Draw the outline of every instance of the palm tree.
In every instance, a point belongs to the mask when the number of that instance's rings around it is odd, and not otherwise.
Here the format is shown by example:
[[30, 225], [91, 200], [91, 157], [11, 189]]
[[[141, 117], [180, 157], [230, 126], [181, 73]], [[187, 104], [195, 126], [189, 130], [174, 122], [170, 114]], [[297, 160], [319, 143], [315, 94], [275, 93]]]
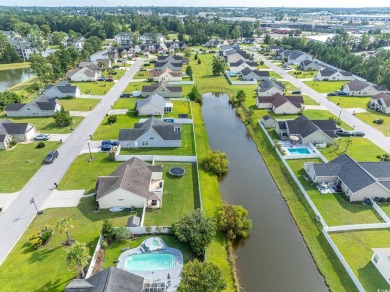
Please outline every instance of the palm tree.
[[348, 139], [346, 142], [346, 147], [344, 152], [345, 154], [348, 150], [350, 144], [352, 144], [352, 139]]
[[69, 229], [72, 228], [73, 228], [72, 221], [72, 219], [71, 218], [63, 217], [64, 218], [60, 218], [57, 222], [57, 226], [56, 224], [57, 229], [59, 229], [60, 233], [66, 232], [67, 238], [66, 244], [68, 245], [70, 244]]
[[90, 258], [89, 250], [86, 245], [85, 243], [75, 242], [73, 246], [67, 251], [66, 256], [66, 260], [68, 268], [72, 270], [78, 270], [81, 274], [83, 279], [85, 277], [84, 268], [88, 265], [88, 261]]

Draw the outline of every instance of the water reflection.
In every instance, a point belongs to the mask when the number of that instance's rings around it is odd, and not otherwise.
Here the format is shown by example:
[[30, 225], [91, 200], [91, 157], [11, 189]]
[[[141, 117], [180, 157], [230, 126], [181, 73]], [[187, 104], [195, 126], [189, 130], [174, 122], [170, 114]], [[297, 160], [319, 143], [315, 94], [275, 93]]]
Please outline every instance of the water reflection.
[[31, 70], [27, 68], [22, 69], [2, 70], [0, 70], [0, 91], [2, 91], [7, 89], [15, 85], [28, 79], [33, 76], [32, 75]]

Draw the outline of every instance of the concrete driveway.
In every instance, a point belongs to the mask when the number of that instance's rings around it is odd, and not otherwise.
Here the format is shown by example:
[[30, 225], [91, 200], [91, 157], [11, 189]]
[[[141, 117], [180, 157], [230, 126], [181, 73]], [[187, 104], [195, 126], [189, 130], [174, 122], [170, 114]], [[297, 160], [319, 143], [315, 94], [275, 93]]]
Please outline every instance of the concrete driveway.
[[79, 203], [80, 199], [82, 198], [85, 191], [86, 190], [75, 190], [63, 191], [53, 190], [52, 192], [41, 208], [41, 210], [52, 208], [76, 207]]

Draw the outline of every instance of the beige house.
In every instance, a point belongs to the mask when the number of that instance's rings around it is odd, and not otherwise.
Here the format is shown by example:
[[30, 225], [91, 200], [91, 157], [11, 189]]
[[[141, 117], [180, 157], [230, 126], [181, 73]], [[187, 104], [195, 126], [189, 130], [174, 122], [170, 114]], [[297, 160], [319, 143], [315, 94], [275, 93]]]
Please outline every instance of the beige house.
[[173, 86], [169, 85], [166, 81], [162, 81], [157, 84], [144, 86], [142, 88], [142, 94], [141, 92], [142, 97], [147, 97], [154, 94], [157, 94], [165, 98], [178, 98], [182, 97], [182, 87], [180, 86]]
[[356, 79], [352, 81], [343, 85], [343, 91], [347, 93], [350, 96], [374, 96], [382, 92], [385, 92], [389, 90], [384, 86], [371, 84], [370, 84]]
[[36, 134], [36, 129], [35, 125], [28, 123], [15, 123], [7, 119], [2, 119], [0, 122], [0, 135], [3, 135], [3, 141], [7, 141], [7, 139], [9, 139], [9, 135], [10, 136], [15, 140], [19, 142], [25, 142], [33, 140]]
[[374, 110], [379, 111], [383, 113], [388, 114], [390, 113], [390, 94], [384, 93], [380, 93], [376, 95], [372, 97], [372, 98], [370, 101], [369, 107]]
[[267, 79], [265, 80], [259, 84], [258, 91], [258, 96], [272, 96], [278, 93], [282, 95], [283, 95], [285, 91], [285, 87], [283, 83], [276, 81], [278, 82], [274, 82], [270, 80]]
[[304, 102], [302, 96], [284, 96], [278, 93], [277, 93], [272, 96], [258, 96], [257, 101], [257, 107], [263, 109], [270, 109], [276, 114], [298, 114], [303, 107]]
[[389, 285], [390, 285], [390, 248], [373, 248], [374, 253], [371, 259], [371, 261], [381, 274]]
[[136, 103], [136, 109], [138, 113], [138, 115], [163, 115], [164, 113], [168, 113], [172, 111], [173, 107], [173, 103], [170, 103], [169, 100], [165, 100], [164, 98], [157, 94], [154, 94], [145, 99], [138, 100]]
[[316, 80], [331, 81], [349, 81], [354, 80], [354, 78], [351, 72], [339, 71], [329, 67], [327, 67], [318, 71], [318, 72], [315, 78]]
[[8, 117], [42, 117], [53, 116], [57, 111], [61, 110], [61, 104], [54, 98], [50, 98], [44, 95], [41, 95], [31, 102], [26, 104], [24, 103], [12, 103], [7, 105], [5, 109]]
[[101, 75], [101, 71], [99, 70], [89, 69], [88, 67], [84, 67], [82, 68], [76, 68], [70, 71], [66, 74], [68, 80], [72, 82], [84, 82], [91, 81], [89, 82], [96, 81]]
[[167, 81], [182, 81], [182, 72], [178, 72], [178, 71], [175, 72], [168, 68], [163, 68], [165, 69], [153, 71], [149, 71], [150, 80], [158, 82]]
[[121, 165], [112, 173], [107, 176], [102, 176], [98, 177], [96, 186], [97, 192], [96, 199], [101, 209], [106, 209], [114, 207], [121, 207], [128, 208], [133, 207], [138, 208], [142, 208], [146, 205], [150, 208], [160, 208], [162, 205], [162, 201], [164, 181], [162, 178], [162, 165], [154, 166], [144, 161], [134, 157]]
[[325, 184], [329, 186], [340, 186], [351, 202], [356, 201], [361, 201], [365, 198], [383, 197], [388, 199], [390, 196], [390, 162], [357, 162], [346, 154], [344, 154], [329, 162], [318, 164], [311, 162], [304, 163], [304, 168], [309, 177], [316, 183]]

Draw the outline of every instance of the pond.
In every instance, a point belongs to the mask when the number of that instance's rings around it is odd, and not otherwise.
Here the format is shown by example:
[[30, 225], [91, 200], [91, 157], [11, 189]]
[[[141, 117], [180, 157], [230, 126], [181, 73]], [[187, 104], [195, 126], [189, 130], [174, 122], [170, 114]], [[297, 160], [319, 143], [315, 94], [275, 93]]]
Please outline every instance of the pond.
[[29, 68], [21, 68], [23, 69], [2, 70], [0, 70], [0, 91], [3, 91], [15, 85], [28, 79], [33, 76], [33, 74], [28, 72], [31, 72]]
[[286, 204], [271, 175], [247, 130], [228, 103], [229, 97], [225, 94], [216, 96], [212, 94], [204, 94], [203, 99], [202, 113], [207, 131], [211, 148], [227, 153], [229, 161], [229, 171], [220, 181], [220, 187], [223, 199], [227, 203], [243, 205], [249, 212], [249, 216], [253, 221], [253, 229], [249, 238], [240, 242], [235, 248], [236, 261], [240, 283], [244, 291], [328, 291], [323, 279], [319, 273]]

